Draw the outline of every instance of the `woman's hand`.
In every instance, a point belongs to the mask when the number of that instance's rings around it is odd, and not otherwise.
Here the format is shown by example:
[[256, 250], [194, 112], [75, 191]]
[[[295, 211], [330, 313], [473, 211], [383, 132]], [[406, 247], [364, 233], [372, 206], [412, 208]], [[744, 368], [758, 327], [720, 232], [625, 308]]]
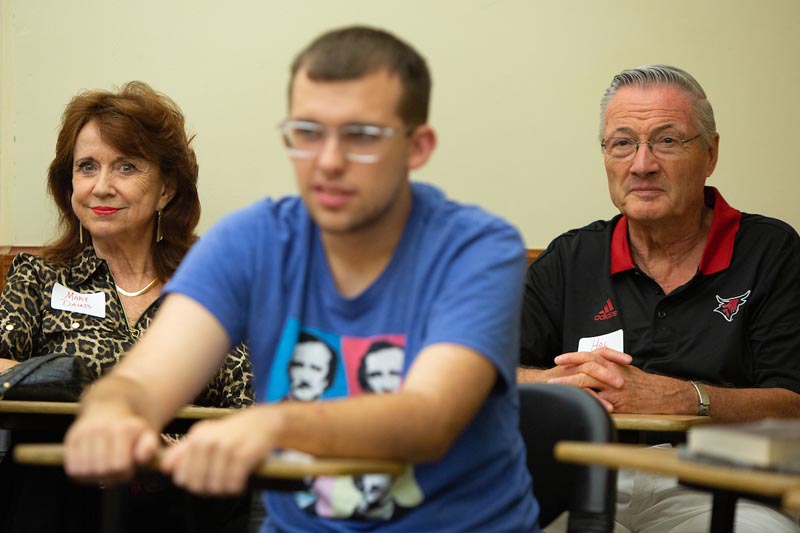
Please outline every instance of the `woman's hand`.
[[11, 359], [1, 358], [0, 359], [0, 372], [7, 370], [7, 369], [17, 365], [19, 362]]

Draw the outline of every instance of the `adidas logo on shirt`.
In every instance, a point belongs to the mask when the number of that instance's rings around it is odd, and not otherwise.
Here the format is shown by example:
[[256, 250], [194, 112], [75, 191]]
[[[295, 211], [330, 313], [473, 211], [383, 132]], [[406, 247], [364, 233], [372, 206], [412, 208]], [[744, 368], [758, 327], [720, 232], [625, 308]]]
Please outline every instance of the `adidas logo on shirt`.
[[615, 309], [609, 297], [603, 309], [594, 317], [594, 321], [600, 321], [609, 319], [615, 317], [619, 313]]

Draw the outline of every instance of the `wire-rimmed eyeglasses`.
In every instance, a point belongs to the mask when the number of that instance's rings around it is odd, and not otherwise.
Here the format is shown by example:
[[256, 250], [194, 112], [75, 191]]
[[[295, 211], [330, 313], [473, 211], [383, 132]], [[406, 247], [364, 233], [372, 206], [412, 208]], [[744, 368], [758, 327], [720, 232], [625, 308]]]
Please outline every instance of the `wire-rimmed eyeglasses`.
[[690, 142], [699, 138], [700, 134], [694, 136], [687, 139], [682, 139], [673, 134], [665, 134], [657, 136], [654, 140], [637, 141], [629, 137], [612, 137], [601, 142], [601, 146], [606, 154], [617, 159], [626, 159], [632, 157], [637, 152], [640, 145], [646, 144], [653, 155], [657, 157], [662, 157], [666, 158], [680, 156], [683, 152], [685, 145]]

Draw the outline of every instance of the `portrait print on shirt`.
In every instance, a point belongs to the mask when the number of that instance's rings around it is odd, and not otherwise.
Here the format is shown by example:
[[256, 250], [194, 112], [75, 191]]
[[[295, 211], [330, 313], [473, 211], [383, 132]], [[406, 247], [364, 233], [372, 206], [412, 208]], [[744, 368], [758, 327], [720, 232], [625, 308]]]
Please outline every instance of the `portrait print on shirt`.
[[292, 400], [301, 401], [346, 397], [348, 393], [348, 386], [340, 346], [340, 337], [314, 328], [301, 328], [297, 320], [289, 319], [285, 327], [278, 346], [267, 387], [266, 396], [268, 402], [275, 402]]
[[[301, 325], [298, 320], [289, 320], [284, 329], [267, 386], [267, 401], [308, 401], [332, 399], [365, 394], [387, 394], [399, 390], [407, 369], [405, 349], [406, 339], [403, 334], [388, 334], [364, 336], [346, 336]], [[409, 466], [403, 474], [397, 477], [381, 474], [372, 474], [357, 476], [321, 477], [310, 479], [307, 490], [295, 493], [295, 501], [304, 511], [321, 517], [372, 520], [390, 520], [400, 516], [423, 501], [424, 496], [415, 479], [413, 467]]]
[[304, 401], [312, 401], [318, 399], [333, 385], [338, 365], [338, 357], [334, 349], [321, 339], [308, 332], [301, 332], [289, 362], [287, 371], [289, 382], [288, 399]]
[[381, 340], [372, 343], [359, 363], [358, 380], [362, 391], [376, 393], [394, 392], [398, 390], [403, 375], [405, 355], [403, 347]]
[[367, 474], [352, 477], [354, 484], [361, 494], [361, 498], [356, 509], [356, 513], [360, 516], [370, 518], [375, 517], [384, 519], [388, 519], [392, 516], [394, 504], [390, 493], [392, 477], [388, 475], [376, 474]]

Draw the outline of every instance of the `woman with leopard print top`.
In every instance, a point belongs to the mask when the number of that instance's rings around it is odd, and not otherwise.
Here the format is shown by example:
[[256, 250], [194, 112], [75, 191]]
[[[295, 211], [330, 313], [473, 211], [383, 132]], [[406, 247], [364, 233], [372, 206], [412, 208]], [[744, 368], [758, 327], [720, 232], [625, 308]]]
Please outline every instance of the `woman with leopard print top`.
[[[48, 176], [48, 189], [58, 209], [61, 233], [55, 242], [44, 250], [42, 259], [21, 253], [12, 264], [0, 303], [0, 371], [32, 356], [55, 352], [80, 356], [98, 377], [111, 368], [149, 323], [159, 304], [159, 292], [193, 242], [201, 210], [197, 190], [198, 163], [184, 128], [184, 117], [175, 102], [141, 82], [129, 82], [117, 93], [102, 91], [85, 92], [75, 97], [66, 108]], [[197, 401], [205, 406], [240, 407], [253, 402], [251, 365], [242, 347], [233, 351], [215, 380]]]
[[[90, 91], [79, 94], [66, 107], [48, 175], [48, 190], [58, 208], [60, 235], [42, 253], [43, 258], [21, 253], [13, 262], [0, 301], [0, 371], [34, 355], [56, 352], [80, 356], [97, 378], [111, 368], [148, 325], [159, 307], [161, 290], [194, 241], [200, 210], [197, 188], [198, 164], [184, 127], [184, 117], [175, 103], [143, 82], [129, 82], [119, 92]], [[4, 472], [2, 486], [12, 488], [0, 496], [3, 505], [11, 504], [12, 513], [3, 515], [9, 531], [60, 530], [67, 526], [87, 531], [94, 518], [82, 511], [88, 507], [73, 500], [77, 497], [96, 498], [98, 493], [69, 486], [65, 479], [54, 480], [52, 472], [36, 475], [19, 469], [12, 484]], [[202, 527], [230, 525], [227, 515], [240, 517], [248, 501], [203, 502], [191, 511], [182, 505], [185, 495], [170, 499], [171, 490], [156, 490], [153, 497], [133, 498], [132, 521], [147, 515], [174, 514], [173, 519], [158, 517], [158, 529], [185, 530], [186, 519], [204, 523]], [[253, 403], [252, 372], [246, 352], [240, 345], [230, 353], [220, 372], [196, 400], [201, 406], [242, 407]], [[63, 512], [72, 512], [75, 521], [65, 520]], [[6, 460], [0, 466], [11, 468]]]

